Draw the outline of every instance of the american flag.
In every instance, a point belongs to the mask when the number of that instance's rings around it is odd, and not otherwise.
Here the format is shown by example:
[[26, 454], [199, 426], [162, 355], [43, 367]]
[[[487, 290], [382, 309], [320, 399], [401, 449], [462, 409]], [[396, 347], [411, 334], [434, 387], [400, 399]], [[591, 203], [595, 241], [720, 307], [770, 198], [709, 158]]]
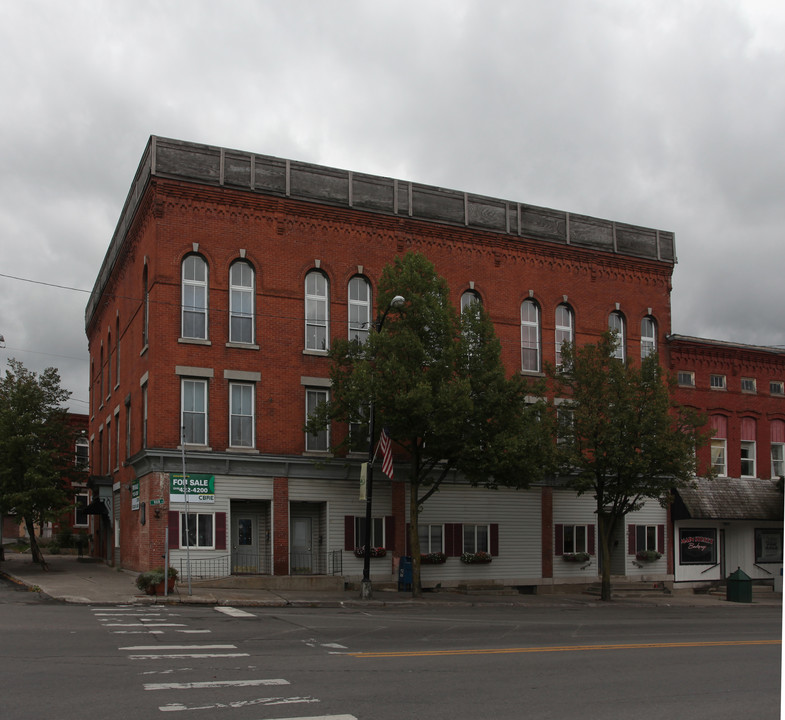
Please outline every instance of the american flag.
[[393, 480], [393, 464], [391, 448], [391, 440], [386, 428], [383, 428], [381, 434], [379, 442], [379, 446], [382, 452], [382, 471], [387, 475], [389, 479]]

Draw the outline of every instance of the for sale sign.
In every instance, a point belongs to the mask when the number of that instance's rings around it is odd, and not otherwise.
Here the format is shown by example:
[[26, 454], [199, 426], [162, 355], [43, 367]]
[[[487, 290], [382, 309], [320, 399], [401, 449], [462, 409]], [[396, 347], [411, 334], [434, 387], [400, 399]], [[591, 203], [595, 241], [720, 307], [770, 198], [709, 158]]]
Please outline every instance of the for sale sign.
[[182, 473], [170, 473], [170, 502], [211, 503], [215, 502], [214, 475], [189, 473], [184, 476]]

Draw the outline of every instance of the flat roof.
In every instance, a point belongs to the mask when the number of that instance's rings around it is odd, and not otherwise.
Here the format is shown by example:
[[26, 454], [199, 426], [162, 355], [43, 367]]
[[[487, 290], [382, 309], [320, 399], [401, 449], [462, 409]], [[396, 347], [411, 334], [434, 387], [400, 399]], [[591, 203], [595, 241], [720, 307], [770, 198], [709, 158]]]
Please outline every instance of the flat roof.
[[86, 309], [86, 324], [91, 320], [150, 178], [157, 177], [321, 204], [364, 212], [400, 217], [423, 222], [452, 225], [501, 235], [510, 240], [525, 239], [649, 260], [672, 266], [676, 261], [674, 233], [464, 192], [253, 153], [159, 137], [151, 136], [145, 149]]

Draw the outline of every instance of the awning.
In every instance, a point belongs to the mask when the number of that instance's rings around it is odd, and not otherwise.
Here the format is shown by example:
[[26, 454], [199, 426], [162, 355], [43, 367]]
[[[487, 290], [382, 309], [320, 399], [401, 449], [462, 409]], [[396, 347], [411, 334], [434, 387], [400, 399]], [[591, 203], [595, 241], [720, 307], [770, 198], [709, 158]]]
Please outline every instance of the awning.
[[84, 513], [88, 515], [97, 515], [102, 516], [108, 519], [109, 517], [109, 513], [105, 502], [99, 497], [95, 497], [85, 508]]
[[672, 519], [753, 520], [783, 521], [783, 493], [777, 489], [777, 481], [764, 479], [717, 478], [712, 480], [697, 477], [692, 486], [672, 491], [675, 497], [672, 510]]

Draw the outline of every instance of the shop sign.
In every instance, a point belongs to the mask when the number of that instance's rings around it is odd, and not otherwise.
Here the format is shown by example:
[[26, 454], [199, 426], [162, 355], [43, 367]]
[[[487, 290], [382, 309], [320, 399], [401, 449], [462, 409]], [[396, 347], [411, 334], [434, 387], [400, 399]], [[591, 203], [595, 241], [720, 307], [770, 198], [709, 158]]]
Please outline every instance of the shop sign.
[[681, 564], [716, 564], [716, 528], [690, 529], [680, 529], [680, 558]]
[[170, 502], [176, 502], [203, 503], [212, 503], [216, 500], [214, 486], [215, 482], [214, 475], [186, 473], [185, 478], [182, 473], [170, 473]]
[[132, 509], [134, 511], [138, 511], [140, 506], [140, 483], [139, 479], [131, 481], [131, 487]]

